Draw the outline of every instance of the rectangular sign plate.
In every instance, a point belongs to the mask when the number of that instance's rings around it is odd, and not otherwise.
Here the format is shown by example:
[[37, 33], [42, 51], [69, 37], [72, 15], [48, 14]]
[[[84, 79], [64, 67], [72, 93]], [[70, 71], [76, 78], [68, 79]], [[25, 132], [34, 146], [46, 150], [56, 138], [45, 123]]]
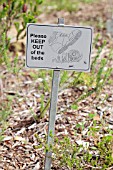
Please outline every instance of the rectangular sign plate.
[[90, 59], [92, 40], [92, 28], [86, 27], [63, 26], [53, 25], [44, 25], [32, 24], [28, 24], [27, 27], [27, 37], [26, 58], [26, 66], [30, 68], [39, 68], [46, 69], [44, 68], [53, 69], [60, 69], [82, 71], [89, 71], [90, 69]]

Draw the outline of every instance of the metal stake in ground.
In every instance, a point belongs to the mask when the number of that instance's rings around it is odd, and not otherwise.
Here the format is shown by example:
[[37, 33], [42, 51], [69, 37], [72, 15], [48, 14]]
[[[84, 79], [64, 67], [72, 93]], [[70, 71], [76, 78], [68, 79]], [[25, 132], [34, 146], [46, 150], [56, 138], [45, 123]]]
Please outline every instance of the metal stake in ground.
[[[58, 90], [59, 84], [60, 70], [54, 70], [53, 73], [52, 87], [51, 94], [51, 102], [50, 106], [49, 121], [48, 136], [47, 143], [48, 149], [46, 153], [45, 162], [45, 170], [50, 170], [52, 161], [52, 150], [51, 146], [53, 146], [54, 139], [55, 123], [56, 114], [57, 108]], [[58, 24], [59, 26], [63, 26], [64, 24], [64, 20], [63, 18], [59, 18], [58, 20]]]

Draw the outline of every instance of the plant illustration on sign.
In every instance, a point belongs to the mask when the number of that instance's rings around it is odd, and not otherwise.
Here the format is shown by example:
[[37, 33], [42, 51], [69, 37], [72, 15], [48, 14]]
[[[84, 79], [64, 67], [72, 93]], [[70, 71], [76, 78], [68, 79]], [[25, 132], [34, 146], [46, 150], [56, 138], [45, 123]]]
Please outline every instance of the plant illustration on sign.
[[82, 58], [82, 56], [78, 50], [73, 49], [67, 52], [65, 52], [69, 47], [76, 43], [77, 39], [78, 41], [82, 34], [83, 33], [79, 30], [75, 30], [73, 31], [69, 34], [64, 33], [60, 32], [54, 31], [52, 35], [49, 39], [49, 42], [48, 40], [50, 47], [51, 45], [51, 48], [54, 52], [58, 54], [57, 58], [55, 58], [51, 61], [59, 63], [64, 63], [69, 62], [67, 63], [74, 62], [79, 62]]

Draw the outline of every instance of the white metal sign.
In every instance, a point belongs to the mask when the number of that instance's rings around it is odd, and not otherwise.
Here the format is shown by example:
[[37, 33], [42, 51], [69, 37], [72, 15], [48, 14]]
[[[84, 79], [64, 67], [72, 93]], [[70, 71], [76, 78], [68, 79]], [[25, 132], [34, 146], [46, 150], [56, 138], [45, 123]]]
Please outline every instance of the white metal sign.
[[68, 26], [48, 25], [28, 24], [27, 27], [27, 38], [26, 59], [26, 66], [32, 68], [39, 68], [60, 69], [82, 71], [89, 71], [90, 69], [90, 56], [91, 52], [92, 36], [92, 28], [88, 27], [80, 27]]

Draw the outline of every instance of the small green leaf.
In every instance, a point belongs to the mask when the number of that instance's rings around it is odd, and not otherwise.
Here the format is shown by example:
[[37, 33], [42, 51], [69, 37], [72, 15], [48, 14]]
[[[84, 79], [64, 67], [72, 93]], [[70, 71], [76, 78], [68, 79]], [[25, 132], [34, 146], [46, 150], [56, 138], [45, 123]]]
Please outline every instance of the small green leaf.
[[18, 33], [19, 29], [19, 22], [15, 22], [14, 24], [17, 31]]
[[93, 119], [95, 115], [96, 114], [90, 113], [89, 116], [90, 119]]
[[78, 105], [71, 105], [71, 109], [76, 110], [78, 109]]
[[53, 138], [53, 134], [51, 130], [49, 133], [49, 135], [52, 139]]

